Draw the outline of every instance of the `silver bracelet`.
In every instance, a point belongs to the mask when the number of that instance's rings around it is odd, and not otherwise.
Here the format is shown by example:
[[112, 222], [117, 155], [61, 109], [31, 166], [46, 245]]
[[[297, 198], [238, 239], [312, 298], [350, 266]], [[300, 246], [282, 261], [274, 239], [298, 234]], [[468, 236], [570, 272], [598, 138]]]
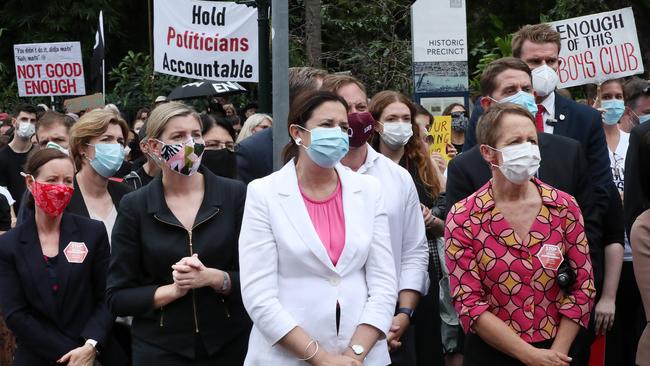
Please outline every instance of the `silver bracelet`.
[[319, 343], [313, 339], [308, 343], [303, 353], [304, 354], [306, 353], [311, 345], [315, 343], [316, 344], [316, 348], [314, 352], [311, 356], [305, 358], [301, 358], [298, 360], [303, 361], [308, 361], [315, 357], [319, 350]]
[[222, 271], [223, 273], [223, 281], [222, 286], [220, 290], [221, 293], [223, 293], [227, 292], [230, 288], [230, 277], [227, 271]]

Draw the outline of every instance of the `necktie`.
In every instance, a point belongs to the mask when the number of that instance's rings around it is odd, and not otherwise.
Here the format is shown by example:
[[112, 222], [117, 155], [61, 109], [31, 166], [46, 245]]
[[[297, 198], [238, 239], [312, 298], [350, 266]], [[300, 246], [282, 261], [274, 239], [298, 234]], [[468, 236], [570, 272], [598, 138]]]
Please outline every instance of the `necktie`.
[[536, 127], [538, 132], [544, 132], [544, 128], [543, 115], [545, 108], [542, 104], [538, 104], [537, 106], [538, 110], [535, 116]]

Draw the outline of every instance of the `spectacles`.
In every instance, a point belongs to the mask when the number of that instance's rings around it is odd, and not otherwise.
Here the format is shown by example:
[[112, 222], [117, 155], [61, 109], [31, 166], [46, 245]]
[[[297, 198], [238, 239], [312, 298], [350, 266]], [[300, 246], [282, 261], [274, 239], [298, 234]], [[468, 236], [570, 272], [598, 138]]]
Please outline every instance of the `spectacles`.
[[212, 140], [206, 142], [206, 147], [207, 149], [218, 150], [226, 149], [232, 152], [234, 152], [235, 148], [235, 146], [234, 142], [228, 141], [224, 141]]

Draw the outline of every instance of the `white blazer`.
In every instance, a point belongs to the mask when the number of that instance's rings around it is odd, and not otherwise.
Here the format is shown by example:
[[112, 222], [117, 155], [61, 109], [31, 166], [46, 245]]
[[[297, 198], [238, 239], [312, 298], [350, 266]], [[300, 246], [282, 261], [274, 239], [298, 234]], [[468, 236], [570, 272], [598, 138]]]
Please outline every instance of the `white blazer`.
[[[250, 337], [245, 365], [265, 366], [274, 365], [290, 366], [307, 364], [277, 343], [282, 338], [296, 326], [300, 326], [329, 353], [342, 354], [350, 344], [351, 337], [359, 324], [369, 324], [383, 332], [382, 337], [369, 352], [365, 361], [366, 365], [389, 365], [390, 361], [385, 335], [390, 330], [397, 298], [397, 284], [390, 239], [388, 221], [379, 182], [374, 178], [349, 171], [339, 164], [336, 168], [341, 182], [345, 223], [345, 247], [335, 267], [315, 230], [298, 187], [295, 165], [292, 160], [279, 171], [249, 184], [239, 243], [240, 277], [243, 302], [254, 324]], [[336, 305], [338, 301], [341, 310], [339, 334], [336, 331]]]

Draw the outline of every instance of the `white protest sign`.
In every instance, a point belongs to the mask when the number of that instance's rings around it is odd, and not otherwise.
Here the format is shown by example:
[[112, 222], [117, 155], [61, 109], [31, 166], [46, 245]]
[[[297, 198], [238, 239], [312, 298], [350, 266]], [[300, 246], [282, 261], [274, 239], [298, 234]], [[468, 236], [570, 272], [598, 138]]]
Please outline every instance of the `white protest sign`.
[[258, 33], [256, 9], [231, 2], [159, 0], [155, 0], [154, 7], [154, 70], [166, 74], [196, 79], [202, 79], [218, 81], [258, 82]]
[[610, 79], [643, 73], [644, 71], [632, 7], [549, 23], [561, 34], [560, 63], [558, 73], [560, 80], [559, 88], [563, 88], [591, 83], [601, 83]]
[[465, 0], [418, 0], [411, 7], [412, 22], [413, 62], [468, 61], [468, 56]]
[[55, 43], [14, 44], [14, 53], [19, 96], [23, 97], [69, 95], [86, 95], [80, 42], [59, 42]]

